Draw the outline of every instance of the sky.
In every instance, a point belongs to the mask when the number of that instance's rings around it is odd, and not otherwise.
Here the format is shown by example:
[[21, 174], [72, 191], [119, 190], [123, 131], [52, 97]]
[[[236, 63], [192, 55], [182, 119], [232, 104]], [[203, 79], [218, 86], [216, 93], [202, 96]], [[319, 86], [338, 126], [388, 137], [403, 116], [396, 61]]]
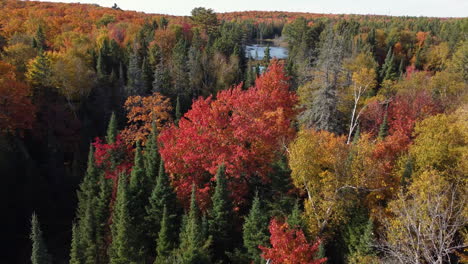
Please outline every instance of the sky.
[[75, 2], [100, 4], [100, 6], [109, 7], [116, 3], [121, 8], [125, 10], [132, 10], [150, 13], [177, 15], [188, 16], [194, 7], [202, 7], [211, 8], [218, 12], [244, 11], [249, 10], [274, 11], [309, 12], [313, 13], [352, 14], [370, 14], [400, 16], [420, 16], [443, 17], [468, 17], [468, 0], [226, 0], [146, 0], [83, 0], [79, 1], [73, 0], [48, 0], [48, 2]]

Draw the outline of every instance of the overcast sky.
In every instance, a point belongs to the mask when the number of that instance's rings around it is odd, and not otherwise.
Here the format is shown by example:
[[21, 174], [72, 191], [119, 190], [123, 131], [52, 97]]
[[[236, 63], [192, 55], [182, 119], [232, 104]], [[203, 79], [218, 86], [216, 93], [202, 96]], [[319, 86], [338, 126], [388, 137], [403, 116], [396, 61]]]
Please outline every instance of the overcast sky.
[[96, 3], [102, 6], [109, 7], [116, 3], [121, 8], [125, 10], [131, 10], [142, 11], [148, 13], [155, 13], [177, 15], [190, 15], [190, 11], [195, 7], [204, 7], [211, 8], [218, 12], [242, 11], [249, 10], [276, 11], [310, 12], [314, 13], [353, 14], [371, 14], [401, 16], [425, 16], [448, 17], [468, 17], [468, 0], [226, 0], [149, 0], [145, 1], [141, 0], [83, 0], [79, 1], [59, 0], [47, 0], [51, 2], [69, 2]]

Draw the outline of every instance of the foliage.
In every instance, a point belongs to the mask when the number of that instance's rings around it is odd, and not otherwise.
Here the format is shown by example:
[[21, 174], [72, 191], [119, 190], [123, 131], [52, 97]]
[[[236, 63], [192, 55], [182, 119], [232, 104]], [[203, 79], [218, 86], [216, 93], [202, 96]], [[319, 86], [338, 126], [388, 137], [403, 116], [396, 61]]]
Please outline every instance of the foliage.
[[262, 257], [267, 260], [270, 260], [270, 263], [305, 264], [318, 264], [326, 262], [326, 258], [315, 259], [319, 248], [320, 240], [315, 243], [311, 244], [308, 243], [304, 234], [301, 230], [291, 229], [287, 223], [282, 223], [276, 219], [272, 219], [270, 223], [269, 230], [271, 234], [270, 241], [272, 248], [268, 248], [261, 246], [258, 247], [263, 251]]
[[40, 226], [37, 215], [33, 213], [31, 221], [31, 229], [30, 238], [32, 243], [32, 247], [31, 260], [32, 264], [46, 264], [50, 263], [51, 260], [46, 247], [45, 243]]
[[260, 245], [267, 245], [268, 241], [268, 217], [265, 211], [262, 207], [260, 200], [257, 193], [252, 203], [252, 206], [248, 215], [245, 220], [243, 227], [243, 243], [245, 248], [246, 248], [249, 259], [255, 263], [263, 263], [262, 259], [260, 255], [261, 251], [258, 247]]

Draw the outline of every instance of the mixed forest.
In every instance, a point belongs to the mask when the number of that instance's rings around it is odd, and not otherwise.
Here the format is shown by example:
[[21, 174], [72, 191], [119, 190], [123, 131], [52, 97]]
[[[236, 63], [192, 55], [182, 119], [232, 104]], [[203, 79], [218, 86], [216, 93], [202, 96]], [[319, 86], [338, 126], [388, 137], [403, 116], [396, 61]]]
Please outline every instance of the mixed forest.
[[[356, 263], [468, 263], [468, 18], [399, 17], [250, 11], [219, 14], [208, 8], [194, 8], [188, 17], [148, 14], [92, 5], [0, 0], [0, 145], [1, 263], [139, 264], [148, 263], [219, 264], [223, 263], [284, 264]], [[266, 47], [264, 58], [253, 58], [246, 53], [246, 45], [263, 42], [288, 48], [288, 59], [273, 58]]]

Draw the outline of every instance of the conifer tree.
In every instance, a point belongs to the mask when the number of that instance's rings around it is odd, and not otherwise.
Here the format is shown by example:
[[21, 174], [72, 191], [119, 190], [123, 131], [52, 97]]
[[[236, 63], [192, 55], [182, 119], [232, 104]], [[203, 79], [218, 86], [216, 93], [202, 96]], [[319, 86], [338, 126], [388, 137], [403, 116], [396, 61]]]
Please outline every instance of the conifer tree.
[[380, 72], [380, 77], [382, 81], [389, 80], [394, 80], [396, 77], [396, 72], [394, 62], [394, 55], [391, 48], [390, 48], [385, 59], [384, 63]]
[[112, 233], [112, 241], [109, 254], [111, 264], [127, 264], [136, 262], [138, 251], [134, 246], [135, 236], [130, 213], [130, 209], [131, 205], [129, 199], [129, 188], [127, 182], [126, 175], [122, 174], [119, 176], [118, 189], [112, 219], [111, 229]]
[[90, 145], [88, 156], [87, 169], [85, 175], [77, 193], [78, 201], [77, 219], [79, 220], [84, 218], [85, 212], [89, 204], [92, 204], [98, 195], [99, 191], [99, 187], [98, 183], [99, 179], [99, 171], [96, 166], [94, 158], [94, 149], [92, 145]]
[[253, 201], [252, 207], [247, 217], [243, 226], [243, 238], [244, 246], [247, 250], [247, 254], [249, 255], [249, 259], [254, 262], [252, 263], [258, 264], [262, 263], [261, 250], [257, 247], [260, 245], [266, 245], [269, 243], [268, 218], [267, 213], [262, 210], [261, 203], [257, 193]]
[[296, 201], [290, 215], [288, 216], [287, 221], [287, 222], [290, 227], [290, 228], [297, 229], [301, 229], [303, 228], [302, 213], [299, 206], [299, 202], [297, 201]]
[[270, 47], [268, 44], [265, 50], [264, 55], [264, 56], [263, 60], [264, 66], [268, 66], [270, 62], [271, 58], [270, 51]]
[[137, 146], [135, 152], [134, 164], [131, 172], [129, 186], [129, 198], [128, 196], [130, 207], [129, 212], [132, 218], [134, 231], [136, 238], [134, 246], [138, 251], [145, 249], [145, 247], [149, 242], [145, 235], [147, 232], [147, 228], [145, 224], [145, 215], [146, 217], [145, 207], [146, 207], [149, 195], [149, 190], [147, 189], [148, 183], [147, 177], [144, 168], [144, 161], [142, 153], [141, 146], [139, 142], [137, 142]]
[[110, 215], [109, 206], [111, 198], [112, 192], [112, 180], [108, 179], [105, 179], [101, 173], [99, 183], [99, 194], [97, 197], [95, 214], [96, 236], [96, 246], [98, 263], [108, 263], [107, 244], [107, 237], [110, 233], [108, 222]]
[[225, 254], [226, 251], [230, 250], [231, 234], [231, 223], [232, 219], [231, 215], [232, 207], [229, 201], [226, 179], [225, 172], [225, 165], [223, 164], [218, 167], [216, 175], [216, 187], [212, 199], [212, 208], [210, 212], [209, 225], [209, 234], [212, 238], [214, 256], [215, 260], [227, 261], [228, 260]]
[[142, 77], [144, 85], [144, 91], [145, 93], [149, 93], [152, 89], [152, 85], [153, 79], [152, 81], [153, 76], [153, 72], [151, 68], [151, 66], [146, 57], [143, 59], [142, 66], [142, 70], [141, 68], [142, 73]]
[[355, 208], [351, 214], [351, 218], [348, 222], [344, 228], [344, 239], [347, 249], [347, 263], [363, 263], [363, 258], [374, 254], [372, 249], [373, 241], [373, 225], [371, 220], [369, 219], [368, 214], [365, 209], [361, 208]]
[[126, 91], [126, 96], [141, 95], [143, 95], [145, 91], [145, 85], [141, 68], [141, 63], [136, 49], [135, 48], [133, 52], [130, 56], [128, 68], [127, 73], [127, 86], [125, 87]]
[[49, 256], [47, 248], [45, 244], [40, 226], [37, 215], [33, 213], [31, 221], [31, 231], [30, 238], [32, 242], [32, 247], [31, 260], [32, 264], [50, 264], [51, 262], [50, 256]]
[[80, 250], [79, 241], [79, 234], [77, 225], [74, 223], [72, 227], [72, 237], [70, 255], [70, 259], [69, 263], [72, 264], [81, 264], [82, 262], [81, 256], [82, 257]]
[[180, 255], [180, 259], [181, 263], [188, 264], [201, 264], [210, 263], [206, 248], [207, 247], [206, 243], [203, 239], [202, 231], [200, 222], [199, 211], [196, 201], [195, 190], [195, 186], [193, 186], [192, 193], [190, 208], [188, 215], [186, 215], [181, 229], [180, 240], [180, 245], [179, 249]]
[[162, 58], [156, 66], [154, 72], [152, 87], [152, 91], [160, 93], [164, 95], [170, 95], [171, 81], [171, 79], [169, 71], [165, 66]]
[[144, 155], [145, 169], [148, 181], [150, 184], [148, 187], [152, 190], [156, 182], [158, 175], [158, 167], [161, 159], [159, 154], [157, 142], [158, 130], [157, 132], [156, 122], [152, 122], [152, 128], [151, 133], [148, 138], [146, 142], [145, 151]]
[[40, 25], [39, 25], [35, 35], [34, 39], [36, 46], [40, 51], [43, 51], [47, 48], [46, 43], [46, 37], [42, 26]]
[[149, 203], [146, 209], [147, 215], [146, 220], [149, 226], [148, 230], [152, 238], [156, 239], [160, 228], [158, 224], [162, 222], [161, 216], [163, 215], [163, 209], [166, 208], [169, 217], [176, 214], [176, 196], [173, 190], [168, 177], [164, 170], [164, 163], [161, 158], [159, 168], [159, 173], [156, 182], [156, 184], [153, 190], [149, 199]]
[[29, 63], [26, 74], [26, 78], [33, 87], [33, 98], [35, 99], [39, 96], [43, 94], [44, 92], [42, 88], [51, 86], [51, 75], [52, 77], [51, 61], [48, 55], [44, 52], [40, 52], [38, 56], [33, 60]]
[[179, 121], [182, 116], [181, 111], [180, 98], [178, 95], [176, 100], [175, 115], [175, 121], [177, 125]]
[[380, 126], [378, 136], [379, 139], [384, 139], [388, 134], [388, 125], [387, 116], [387, 112], [385, 112], [382, 124]]
[[168, 217], [168, 212], [166, 206], [164, 206], [161, 223], [160, 224], [160, 229], [158, 234], [156, 252], [157, 256], [155, 260], [154, 264], [163, 264], [168, 263], [168, 260], [171, 254], [171, 251], [173, 247], [173, 240], [174, 238], [171, 233], [171, 229], [174, 227], [171, 224], [171, 220], [169, 216]]
[[96, 69], [97, 74], [98, 78], [98, 79], [102, 80], [104, 79], [106, 75], [106, 71], [105, 66], [104, 57], [102, 53], [103, 52], [99, 52], [97, 60]]
[[106, 136], [106, 140], [107, 144], [110, 144], [115, 143], [118, 132], [117, 125], [118, 127], [116, 116], [114, 112], [113, 112], [110, 119], [107, 130]]
[[176, 44], [173, 49], [172, 59], [173, 63], [172, 68], [172, 72], [174, 87], [173, 95], [183, 96], [184, 98], [187, 94], [188, 88], [188, 83], [189, 79], [188, 76], [187, 61], [188, 63], [186, 43], [184, 38], [180, 38], [180, 40]]

